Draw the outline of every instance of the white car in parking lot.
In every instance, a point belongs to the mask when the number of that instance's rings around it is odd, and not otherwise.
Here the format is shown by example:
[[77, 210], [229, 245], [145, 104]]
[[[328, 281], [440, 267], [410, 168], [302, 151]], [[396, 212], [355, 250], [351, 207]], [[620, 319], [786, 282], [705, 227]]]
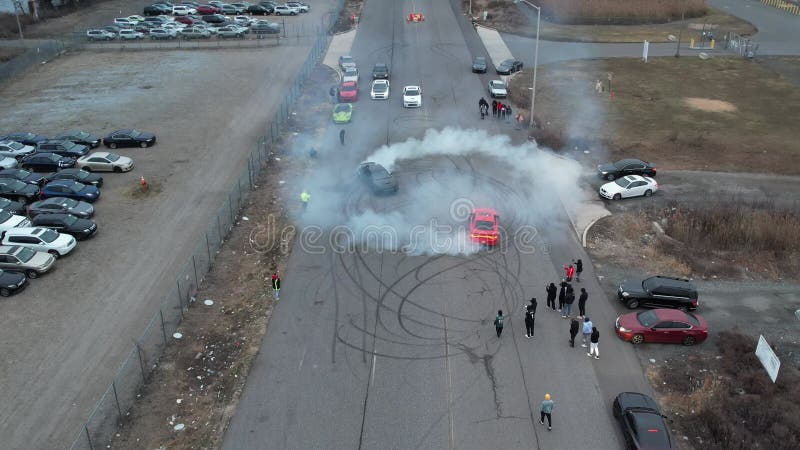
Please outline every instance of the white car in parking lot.
[[151, 29], [149, 34], [151, 39], [155, 40], [158, 39], [173, 39], [177, 38], [177, 30], [172, 28], [167, 28], [161, 27], [163, 28], [155, 28]]
[[98, 171], [123, 172], [131, 171], [134, 166], [133, 160], [128, 157], [109, 152], [96, 152], [83, 156], [76, 161], [76, 167], [88, 171]]
[[0, 232], [4, 232], [10, 229], [18, 227], [30, 227], [31, 223], [25, 216], [18, 215], [14, 215], [8, 212], [0, 210]]
[[403, 89], [403, 106], [407, 108], [414, 108], [422, 106], [422, 98], [421, 89], [419, 86], [415, 86], [405, 86]]
[[377, 79], [372, 82], [371, 90], [370, 94], [372, 99], [388, 99], [390, 94], [390, 84], [388, 80], [382, 79]]
[[3, 232], [2, 245], [16, 245], [29, 248], [37, 251], [48, 252], [57, 258], [66, 255], [76, 247], [76, 239], [72, 236], [66, 234], [62, 234], [50, 229], [41, 227], [16, 227]]
[[274, 14], [277, 15], [296, 15], [300, 13], [299, 9], [290, 7], [290, 6], [283, 4], [285, 5], [276, 5], [274, 9]]
[[177, 6], [173, 6], [173, 9], [172, 14], [176, 16], [181, 16], [185, 15], [196, 14], [197, 13], [196, 9], [186, 5], [175, 5]]
[[98, 29], [91, 29], [87, 31], [86, 36], [89, 41], [100, 40], [113, 40], [117, 38], [116, 34], [106, 30]]
[[640, 196], [649, 197], [660, 188], [657, 183], [653, 178], [636, 175], [630, 175], [619, 178], [612, 182], [607, 183], [601, 186], [599, 190], [599, 195], [607, 199], [616, 200], [624, 198]]
[[12, 169], [17, 167], [18, 163], [17, 159], [15, 157], [0, 155], [0, 169]]
[[4, 141], [0, 141], [0, 155], [20, 159], [26, 156], [35, 152], [35, 147], [26, 145], [20, 143], [15, 141], [6, 140]]
[[119, 33], [119, 40], [131, 40], [144, 39], [145, 35], [143, 33], [136, 31], [132, 29], [122, 29]]
[[507, 91], [506, 86], [504, 82], [500, 80], [491, 80], [488, 84], [488, 88], [491, 98], [503, 98], [507, 97]]
[[113, 22], [113, 24], [119, 27], [124, 28], [131, 28], [136, 24], [127, 18], [115, 18]]

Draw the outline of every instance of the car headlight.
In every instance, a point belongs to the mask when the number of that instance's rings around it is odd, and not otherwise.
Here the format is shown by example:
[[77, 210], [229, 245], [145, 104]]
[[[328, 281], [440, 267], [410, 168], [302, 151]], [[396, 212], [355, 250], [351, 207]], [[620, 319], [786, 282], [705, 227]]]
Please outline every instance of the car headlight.
[[85, 229], [84, 228], [83, 232], [86, 233], [90, 232], [92, 230], [89, 228]]
[[8, 286], [10, 289], [14, 289], [18, 287], [18, 285], [16, 284], [12, 284]]
[[627, 292], [622, 292], [621, 296], [622, 295], [624, 297], [628, 297], [630, 294]]
[[625, 333], [631, 332], [632, 331], [621, 326], [619, 326], [618, 329], [618, 331]]

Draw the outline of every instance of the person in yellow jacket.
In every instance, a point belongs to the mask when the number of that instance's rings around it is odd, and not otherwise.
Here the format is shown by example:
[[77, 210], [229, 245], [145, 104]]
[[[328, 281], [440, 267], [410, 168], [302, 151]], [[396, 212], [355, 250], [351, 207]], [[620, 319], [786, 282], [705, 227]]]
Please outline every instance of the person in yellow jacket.
[[307, 207], [308, 203], [310, 199], [310, 194], [305, 190], [303, 190], [300, 195], [300, 198], [304, 211]]

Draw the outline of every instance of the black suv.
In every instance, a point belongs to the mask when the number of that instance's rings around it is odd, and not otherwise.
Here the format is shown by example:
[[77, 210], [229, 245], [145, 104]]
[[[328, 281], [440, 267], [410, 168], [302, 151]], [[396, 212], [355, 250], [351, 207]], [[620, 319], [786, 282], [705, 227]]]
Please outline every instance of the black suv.
[[87, 154], [89, 151], [88, 147], [84, 145], [78, 144], [68, 140], [45, 140], [37, 144], [37, 152], [48, 152], [57, 154], [66, 157], [78, 158]]
[[698, 309], [698, 294], [693, 284], [686, 279], [662, 276], [653, 276], [640, 281], [625, 281], [618, 287], [618, 297], [629, 309], [634, 309], [640, 306], [646, 306], [660, 308], [673, 308], [686, 311]]
[[389, 69], [387, 65], [383, 63], [376, 63], [373, 68], [372, 75], [373, 79], [389, 79], [390, 75], [389, 73]]

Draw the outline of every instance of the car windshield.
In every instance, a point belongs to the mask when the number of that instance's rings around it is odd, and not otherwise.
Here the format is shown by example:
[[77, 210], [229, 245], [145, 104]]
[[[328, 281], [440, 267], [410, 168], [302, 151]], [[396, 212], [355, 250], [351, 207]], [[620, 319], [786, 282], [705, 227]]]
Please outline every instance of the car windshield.
[[480, 220], [475, 223], [475, 228], [479, 230], [484, 230], [488, 231], [493, 230], [494, 226], [493, 222]]
[[337, 104], [335, 108], [335, 113], [341, 113], [348, 112], [349, 110], [349, 105], [341, 104]]
[[35, 255], [36, 251], [26, 247], [20, 247], [20, 249], [17, 253], [16, 256], [19, 260], [23, 262], [27, 262], [31, 260]]
[[482, 65], [485, 64], [485, 58], [483, 57], [477, 57], [474, 59], [474, 63], [478, 65]]
[[26, 187], [26, 183], [17, 180], [13, 180], [6, 183], [7, 187], [15, 191], [19, 191], [24, 189]]
[[343, 65], [346, 64], [353, 64], [354, 61], [352, 57], [342, 57], [341, 62]]
[[626, 188], [630, 183], [624, 178], [619, 178], [614, 181], [614, 182], [621, 187]]
[[8, 144], [8, 147], [14, 150], [19, 150], [25, 147], [24, 146], [24, 145], [18, 142], [12, 142]]
[[341, 87], [341, 90], [346, 92], [350, 91], [354, 91], [357, 89], [355, 85], [353, 84], [346, 84]]
[[10, 219], [12, 216], [13, 215], [5, 211], [0, 211], [0, 223], [3, 223]]
[[48, 229], [44, 229], [44, 231], [39, 236], [41, 240], [47, 243], [51, 243], [56, 240], [59, 236], [59, 233], [55, 231]]
[[410, 88], [406, 89], [406, 94], [408, 96], [414, 96], [419, 95], [419, 90], [415, 88]]
[[637, 314], [637, 319], [640, 324], [645, 327], [651, 327], [655, 325], [659, 320], [656, 314], [653, 310], [647, 310], [649, 311], [644, 311]]
[[349, 68], [345, 70], [345, 76], [356, 76], [358, 72], [357, 71], [357, 70], [353, 68]]
[[632, 160], [625, 159], [627, 160], [621, 160], [614, 163], [613, 164], [614, 167], [618, 169], [622, 169], [626, 166], [632, 162]]
[[690, 313], [685, 313], [687, 319], [692, 325], [699, 326], [700, 324], [699, 320], [698, 319], [694, 314]]
[[505, 85], [503, 82], [499, 81], [493, 81], [493, 87], [499, 89], [505, 89]]
[[108, 156], [107, 154], [106, 159], [112, 162], [116, 161], [120, 159], [120, 156], [114, 153], [108, 153]]
[[387, 89], [387, 85], [384, 83], [376, 83], [373, 85], [373, 89], [376, 91], [380, 91], [378, 92], [384, 91]]

